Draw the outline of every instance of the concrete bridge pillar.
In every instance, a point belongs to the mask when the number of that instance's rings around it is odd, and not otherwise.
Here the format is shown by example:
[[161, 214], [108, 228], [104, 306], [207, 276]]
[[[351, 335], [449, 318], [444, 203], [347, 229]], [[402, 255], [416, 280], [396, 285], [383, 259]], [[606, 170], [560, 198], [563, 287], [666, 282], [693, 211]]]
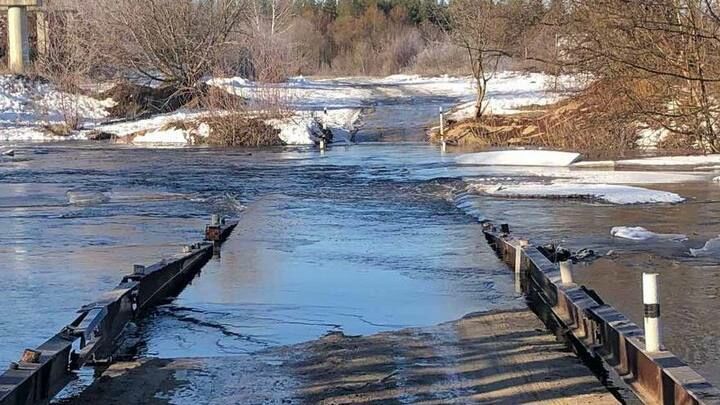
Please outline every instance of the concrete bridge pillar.
[[42, 6], [42, 0], [0, 0], [0, 7], [6, 7], [8, 18], [8, 45], [7, 52], [9, 69], [16, 74], [23, 74], [30, 62], [30, 56], [28, 28], [28, 17], [27, 15], [29, 7], [36, 8]]

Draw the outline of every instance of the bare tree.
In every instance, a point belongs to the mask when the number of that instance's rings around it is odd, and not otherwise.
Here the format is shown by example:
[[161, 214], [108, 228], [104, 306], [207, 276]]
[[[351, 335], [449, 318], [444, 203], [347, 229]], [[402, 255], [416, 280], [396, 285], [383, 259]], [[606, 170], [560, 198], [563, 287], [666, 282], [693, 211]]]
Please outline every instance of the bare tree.
[[491, 0], [455, 0], [450, 4], [449, 13], [449, 23], [450, 37], [455, 43], [466, 51], [471, 71], [477, 87], [476, 108], [476, 117], [481, 118], [486, 108], [487, 87], [489, 82], [497, 72], [501, 59], [512, 56], [507, 47], [510, 41], [510, 23], [502, 2]]
[[565, 53], [569, 63], [581, 70], [591, 72], [596, 78], [613, 81], [619, 94], [633, 101], [633, 112], [640, 120], [668, 130], [687, 146], [697, 146], [710, 151], [720, 151], [719, 105], [720, 77], [720, 21], [717, 17], [717, 2], [708, 0], [641, 0], [630, 2], [619, 0], [572, 0], [572, 23], [565, 37]]
[[97, 42], [110, 65], [130, 70], [147, 79], [175, 88], [180, 92], [196, 92], [202, 78], [210, 73], [222, 54], [230, 46], [233, 35], [243, 35], [241, 22], [244, 15], [245, 5], [243, 0], [96, 0], [91, 2], [84, 2], [79, 8], [86, 16], [85, 20], [93, 30]]
[[294, 25], [293, 0], [250, 0], [244, 11], [244, 19], [249, 22], [250, 34], [249, 46], [255, 71], [255, 77], [259, 80], [265, 82], [276, 82], [285, 79], [292, 63], [291, 57], [293, 53], [293, 49], [298, 39], [291, 37], [290, 33]]

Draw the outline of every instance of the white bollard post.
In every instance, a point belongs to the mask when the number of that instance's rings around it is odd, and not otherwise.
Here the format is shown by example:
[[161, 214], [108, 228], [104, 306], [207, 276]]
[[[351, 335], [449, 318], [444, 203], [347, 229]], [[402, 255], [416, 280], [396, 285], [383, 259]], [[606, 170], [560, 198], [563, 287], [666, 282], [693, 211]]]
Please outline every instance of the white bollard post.
[[568, 261], [564, 261], [559, 263], [561, 279], [562, 284], [565, 285], [573, 284], [572, 263], [569, 259]]
[[325, 139], [320, 139], [319, 143], [319, 147], [321, 151], [325, 151], [326, 147], [326, 144]]
[[213, 214], [211, 217], [211, 225], [214, 226], [219, 226], [220, 224], [220, 216], [216, 214]]
[[643, 284], [644, 323], [645, 331], [645, 344], [647, 352], [656, 352], [660, 351], [660, 306], [658, 298], [658, 279], [659, 275], [654, 273], [644, 273], [642, 278]]
[[443, 106], [439, 107], [440, 126], [440, 132], [441, 138], [444, 138], [444, 121]]
[[522, 257], [523, 249], [528, 246], [528, 242], [524, 240], [518, 240], [515, 245], [515, 268], [514, 266], [515, 274], [515, 285], [517, 293], [523, 293], [522, 284]]
[[27, 29], [27, 7], [23, 6], [8, 6], [8, 62], [9, 68], [12, 73], [19, 74], [25, 73], [25, 67], [29, 62], [29, 41]]

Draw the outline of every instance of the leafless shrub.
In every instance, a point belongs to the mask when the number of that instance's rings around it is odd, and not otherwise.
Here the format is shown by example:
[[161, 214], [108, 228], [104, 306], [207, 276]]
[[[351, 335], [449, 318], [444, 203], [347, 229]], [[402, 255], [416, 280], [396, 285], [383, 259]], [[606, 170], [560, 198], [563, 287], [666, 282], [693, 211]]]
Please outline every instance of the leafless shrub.
[[91, 36], [86, 25], [75, 12], [66, 10], [61, 3], [54, 3], [55, 6], [50, 5], [44, 13], [38, 14], [37, 18], [45, 19], [47, 27], [52, 27], [52, 34], [48, 37], [43, 50], [38, 56], [34, 65], [36, 73], [40, 76], [48, 80], [60, 91], [57, 103], [52, 106], [45, 106], [47, 111], [58, 108], [65, 127], [60, 131], [60, 126], [48, 123], [47, 128], [55, 134], [66, 135], [72, 130], [78, 129], [82, 125], [81, 108], [81, 98], [77, 96], [92, 70], [96, 67], [95, 63], [98, 59], [97, 49], [90, 42]]
[[111, 69], [121, 69], [121, 73], [132, 72], [151, 82], [175, 89], [177, 95], [199, 92], [198, 86], [204, 77], [209, 74], [225, 52], [232, 46], [231, 38], [242, 35], [240, 25], [245, 7], [242, 0], [96, 0], [91, 2], [83, 2], [78, 7], [84, 14], [85, 22], [91, 29], [98, 47], [103, 53], [103, 59]]
[[642, 0], [630, 2], [619, 0], [572, 0], [571, 4], [572, 16], [566, 28], [563, 40], [566, 63], [578, 69], [591, 72], [597, 77], [615, 80], [627, 84], [622, 90], [623, 96], [634, 102], [633, 110], [645, 123], [667, 129], [673, 136], [687, 145], [714, 152], [720, 151], [720, 106], [717, 100], [720, 92], [720, 42], [717, 33], [720, 28], [720, 9], [716, 1], [700, 0]]

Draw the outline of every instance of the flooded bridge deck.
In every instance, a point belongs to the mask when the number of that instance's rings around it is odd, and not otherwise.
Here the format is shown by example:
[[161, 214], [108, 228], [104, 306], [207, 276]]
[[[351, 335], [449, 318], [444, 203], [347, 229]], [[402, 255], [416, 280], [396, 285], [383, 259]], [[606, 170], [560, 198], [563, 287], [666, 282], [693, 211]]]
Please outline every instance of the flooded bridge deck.
[[579, 360], [551, 335], [532, 311], [519, 309], [471, 314], [457, 321], [426, 328], [413, 328], [361, 337], [351, 337], [336, 333], [308, 343], [271, 349], [252, 356], [190, 359], [152, 360], [114, 365], [94, 384], [66, 404], [102, 403], [107, 404], [189, 402], [222, 404], [283, 403], [343, 404], [358, 403], [499, 403], [613, 404], [619, 402]]

